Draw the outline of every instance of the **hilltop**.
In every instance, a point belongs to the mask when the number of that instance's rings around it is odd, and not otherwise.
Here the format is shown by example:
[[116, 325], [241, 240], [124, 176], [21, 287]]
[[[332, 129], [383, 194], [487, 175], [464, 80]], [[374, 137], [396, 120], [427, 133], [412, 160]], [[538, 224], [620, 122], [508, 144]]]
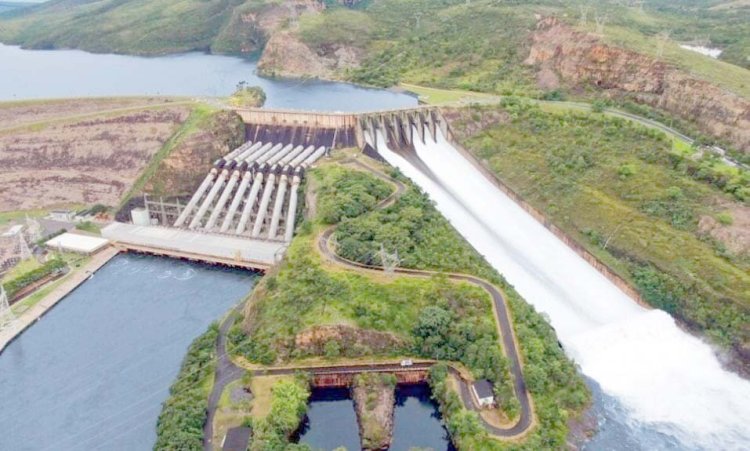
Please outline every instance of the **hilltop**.
[[[606, 100], [610, 105], [669, 122], [693, 136], [701, 134], [701, 142], [736, 150], [735, 157], [745, 160], [750, 149], [750, 24], [750, 7], [747, 3], [697, 0], [676, 6], [665, 0], [623, 3], [606, 0], [593, 4], [541, 0], [519, 4], [484, 0], [372, 0], [354, 1], [288, 0], [280, 1], [258, 0], [105, 0], [93, 3], [79, 0], [53, 0], [47, 3], [0, 14], [0, 41], [35, 48], [78, 48], [90, 51], [150, 55], [192, 51], [259, 56], [259, 70], [263, 75], [333, 79], [385, 87], [402, 83], [549, 99]], [[717, 59], [683, 47], [687, 44], [721, 52]]]

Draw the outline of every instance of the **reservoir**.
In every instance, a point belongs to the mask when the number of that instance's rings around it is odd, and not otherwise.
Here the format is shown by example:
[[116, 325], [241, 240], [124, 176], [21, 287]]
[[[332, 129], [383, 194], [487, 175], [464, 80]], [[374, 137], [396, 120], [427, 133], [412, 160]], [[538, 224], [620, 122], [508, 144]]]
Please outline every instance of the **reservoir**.
[[168, 95], [198, 97], [218, 97], [231, 95], [239, 81], [246, 81], [249, 86], [261, 86], [267, 95], [266, 108], [356, 112], [390, 109], [417, 105], [416, 97], [403, 93], [359, 87], [354, 85], [313, 80], [292, 80], [263, 78], [256, 75], [257, 62], [236, 57], [193, 53], [156, 57], [140, 57], [106, 54], [94, 54], [76, 50], [24, 50], [18, 47], [0, 44], [0, 101], [32, 99], [108, 96]]
[[19, 451], [102, 449], [151, 450], [156, 439], [156, 421], [190, 343], [250, 292], [258, 276], [248, 272], [224, 269], [160, 258], [128, 254], [117, 256], [14, 341], [0, 355], [0, 449]]

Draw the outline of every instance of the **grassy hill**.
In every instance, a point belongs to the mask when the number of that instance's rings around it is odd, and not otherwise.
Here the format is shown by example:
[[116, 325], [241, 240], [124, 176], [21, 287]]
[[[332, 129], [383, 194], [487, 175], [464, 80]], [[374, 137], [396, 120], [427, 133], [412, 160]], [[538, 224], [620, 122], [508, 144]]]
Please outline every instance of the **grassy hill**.
[[[371, 61], [355, 78], [392, 83], [395, 74], [411, 81], [422, 82], [447, 75], [463, 84], [487, 88], [487, 83], [495, 79], [511, 82], [518, 76], [512, 67], [523, 53], [524, 40], [538, 15], [556, 14], [572, 23], [581, 23], [581, 2], [545, 0], [502, 2], [491, 0], [367, 0], [351, 2], [354, 6], [345, 7], [342, 1], [322, 0], [303, 6], [288, 0], [51, 0], [43, 4], [5, 13], [0, 21], [0, 40], [35, 48], [71, 47], [100, 52], [156, 54], [190, 50], [208, 50], [225, 53], [251, 52], [262, 48], [270, 29], [278, 25], [295, 27], [298, 15], [304, 40], [315, 46], [353, 41], [365, 49]], [[725, 50], [719, 58], [735, 65], [750, 68], [750, 3], [734, 0], [648, 1], [644, 7], [626, 6], [613, 0], [601, 0], [585, 8], [588, 24], [606, 16], [606, 24], [626, 29], [646, 39], [668, 30], [673, 42], [698, 42]], [[396, 66], [383, 70], [377, 66], [390, 56]], [[421, 74], [421, 68], [436, 68], [442, 64], [441, 69]]]
[[[680, 153], [660, 132], [594, 113], [547, 112], [534, 105], [507, 99], [502, 107], [487, 107], [457, 111], [451, 123], [460, 141], [509, 186], [589, 251], [631, 283], [649, 303], [672, 314], [693, 330], [699, 331], [726, 348], [733, 348], [746, 366], [750, 340], [750, 233], [745, 218], [750, 218], [750, 197], [730, 197], [719, 186], [704, 178], [706, 161], [697, 161]], [[471, 116], [484, 115], [484, 124], [477, 126]], [[736, 180], [747, 184], [746, 174]]]
[[261, 7], [270, 2], [247, 0], [103, 0], [94, 2], [83, 0], [52, 0], [44, 4], [4, 14], [0, 24], [0, 40], [33, 48], [78, 48], [95, 52], [107, 52], [150, 55], [199, 50], [211, 51], [216, 45], [221, 52], [238, 51], [243, 48], [253, 52], [263, 40], [253, 30], [228, 33], [237, 23], [236, 15], [241, 11], [252, 12], [254, 7]]

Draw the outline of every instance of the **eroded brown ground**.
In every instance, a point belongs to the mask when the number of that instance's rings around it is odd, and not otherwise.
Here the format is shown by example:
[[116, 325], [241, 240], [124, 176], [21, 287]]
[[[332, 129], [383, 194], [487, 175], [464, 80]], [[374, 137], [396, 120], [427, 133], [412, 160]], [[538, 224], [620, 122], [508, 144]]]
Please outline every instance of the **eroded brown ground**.
[[[88, 101], [53, 102], [49, 105], [24, 105], [0, 107], [0, 211], [46, 208], [63, 205], [101, 203], [107, 205], [116, 205], [124, 193], [153, 156], [186, 119], [190, 111], [188, 104], [113, 113], [118, 108], [137, 108], [130, 98], [106, 103], [102, 100]], [[100, 115], [67, 120], [67, 118], [98, 111]], [[29, 126], [3, 133], [11, 123]], [[161, 103], [149, 99], [145, 101], [145, 106]]]

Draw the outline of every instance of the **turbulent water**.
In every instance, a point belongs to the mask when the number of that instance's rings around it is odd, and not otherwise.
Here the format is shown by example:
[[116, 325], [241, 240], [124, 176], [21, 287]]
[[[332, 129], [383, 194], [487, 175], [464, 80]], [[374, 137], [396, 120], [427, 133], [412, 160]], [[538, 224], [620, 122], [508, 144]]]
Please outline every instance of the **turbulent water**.
[[326, 111], [372, 111], [417, 105], [417, 99], [409, 95], [384, 90], [363, 88], [349, 84], [307, 80], [291, 80], [263, 78], [256, 75], [256, 62], [234, 57], [193, 53], [148, 58], [120, 55], [94, 54], [76, 50], [24, 50], [17, 47], [0, 44], [0, 101], [47, 98], [101, 96], [177, 95], [182, 96], [228, 96], [233, 92], [238, 82], [245, 81], [249, 84], [262, 87], [267, 95], [266, 107]]
[[20, 336], [0, 354], [0, 450], [16, 451], [27, 450], [150, 450], [156, 439], [156, 423], [161, 407], [176, 376], [189, 344], [250, 291], [256, 276], [245, 271], [223, 270], [161, 258], [122, 255], [116, 257]]
[[497, 188], [440, 135], [438, 142], [416, 143], [417, 154], [430, 170], [427, 175], [381, 144], [378, 149], [390, 163], [399, 168], [432, 197], [438, 208], [467, 240], [486, 257], [490, 264], [506, 277], [526, 300], [548, 316], [568, 354], [580, 364], [583, 373], [594, 381], [596, 409], [602, 431], [587, 445], [591, 449], [652, 449], [741, 450], [750, 447], [750, 382], [722, 369], [708, 344], [679, 330], [672, 318], [663, 311], [644, 309], [627, 296]]
[[697, 46], [693, 45], [681, 44], [680, 47], [689, 50], [708, 56], [712, 58], [717, 58], [721, 55], [723, 51], [722, 49], [706, 47], [707, 46]]

